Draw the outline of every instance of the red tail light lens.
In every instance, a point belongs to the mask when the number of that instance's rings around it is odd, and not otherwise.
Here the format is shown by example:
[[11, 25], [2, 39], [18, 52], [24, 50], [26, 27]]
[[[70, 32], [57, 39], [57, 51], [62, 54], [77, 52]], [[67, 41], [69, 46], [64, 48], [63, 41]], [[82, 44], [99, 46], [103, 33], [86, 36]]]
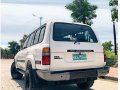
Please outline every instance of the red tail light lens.
[[50, 65], [50, 48], [46, 47], [47, 48], [43, 48], [42, 57], [42, 65]]
[[104, 62], [106, 62], [106, 54], [104, 52]]
[[104, 62], [106, 62], [106, 57], [105, 48], [104, 51]]
[[43, 56], [42, 59], [42, 64], [45, 65], [50, 65], [50, 56]]

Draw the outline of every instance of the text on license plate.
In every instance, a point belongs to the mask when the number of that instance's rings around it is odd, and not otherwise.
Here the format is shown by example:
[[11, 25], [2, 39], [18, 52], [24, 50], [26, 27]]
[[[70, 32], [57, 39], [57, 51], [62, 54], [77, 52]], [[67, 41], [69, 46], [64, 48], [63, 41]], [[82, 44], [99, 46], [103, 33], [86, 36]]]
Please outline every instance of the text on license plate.
[[87, 58], [86, 54], [72, 54], [73, 58], [73, 60], [87, 60]]

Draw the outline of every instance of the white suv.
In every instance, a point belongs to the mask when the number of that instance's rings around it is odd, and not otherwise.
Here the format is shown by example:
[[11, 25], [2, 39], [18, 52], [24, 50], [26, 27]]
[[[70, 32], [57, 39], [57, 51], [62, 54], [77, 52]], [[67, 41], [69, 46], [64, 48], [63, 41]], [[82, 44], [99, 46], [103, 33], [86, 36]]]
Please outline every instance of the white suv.
[[11, 75], [13, 79], [21, 79], [25, 74], [25, 90], [33, 90], [37, 88], [41, 89], [44, 86], [48, 85], [67, 84], [76, 83], [79, 88], [86, 89], [91, 87], [98, 76], [102, 76], [107, 74], [109, 71], [109, 67], [106, 67], [106, 61], [102, 45], [101, 45], [94, 32], [89, 26], [81, 24], [70, 23], [60, 22], [48, 22], [37, 29], [28, 36], [22, 48], [16, 55], [13, 63], [11, 66]]

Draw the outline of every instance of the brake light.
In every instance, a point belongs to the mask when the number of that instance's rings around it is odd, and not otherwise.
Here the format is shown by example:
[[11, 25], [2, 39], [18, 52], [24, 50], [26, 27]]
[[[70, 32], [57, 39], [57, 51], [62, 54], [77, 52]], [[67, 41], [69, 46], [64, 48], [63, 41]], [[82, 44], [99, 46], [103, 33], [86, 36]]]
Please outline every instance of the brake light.
[[104, 54], [104, 62], [106, 62], [106, 54]]
[[106, 57], [105, 48], [104, 51], [104, 62], [106, 62]]
[[43, 47], [42, 56], [42, 65], [50, 65], [50, 48], [49, 47], [45, 47], [44, 49]]

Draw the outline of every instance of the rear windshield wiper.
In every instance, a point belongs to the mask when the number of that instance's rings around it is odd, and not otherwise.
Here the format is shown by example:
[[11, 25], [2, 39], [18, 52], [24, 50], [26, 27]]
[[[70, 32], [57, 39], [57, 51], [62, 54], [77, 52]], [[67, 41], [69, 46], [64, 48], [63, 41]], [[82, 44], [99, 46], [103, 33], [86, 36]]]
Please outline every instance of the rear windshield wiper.
[[74, 44], [75, 44], [80, 41], [77, 40], [77, 37], [75, 41], [74, 39]]
[[75, 34], [75, 38], [74, 43], [75, 45], [78, 41], [79, 43], [79, 41], [76, 36], [78, 34]]

